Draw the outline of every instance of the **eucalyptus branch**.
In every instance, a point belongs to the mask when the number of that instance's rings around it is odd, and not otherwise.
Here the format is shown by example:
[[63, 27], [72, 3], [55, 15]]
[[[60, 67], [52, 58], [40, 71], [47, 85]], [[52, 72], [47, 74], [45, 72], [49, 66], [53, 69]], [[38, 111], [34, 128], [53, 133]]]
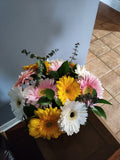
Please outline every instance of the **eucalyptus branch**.
[[45, 56], [43, 57], [38, 56], [34, 54], [29, 51], [28, 51], [25, 49], [24, 48], [21, 52], [21, 53], [26, 55], [27, 57], [29, 54], [30, 58], [36, 58], [38, 60], [44, 61], [53, 56], [58, 50], [58, 49], [53, 50]]
[[79, 95], [79, 97], [77, 97], [75, 101], [84, 102], [85, 103], [89, 101], [90, 100], [92, 101], [90, 102], [94, 104], [98, 102], [99, 98], [98, 97], [93, 95], [89, 93], [87, 94]]
[[78, 46], [81, 44], [77, 43], [76, 42], [75, 47], [73, 50], [75, 51], [73, 52], [71, 57], [68, 57], [72, 60], [70, 60], [71, 64], [73, 60], [77, 60], [76, 59], [75, 57], [79, 54], [77, 54], [78, 50]]

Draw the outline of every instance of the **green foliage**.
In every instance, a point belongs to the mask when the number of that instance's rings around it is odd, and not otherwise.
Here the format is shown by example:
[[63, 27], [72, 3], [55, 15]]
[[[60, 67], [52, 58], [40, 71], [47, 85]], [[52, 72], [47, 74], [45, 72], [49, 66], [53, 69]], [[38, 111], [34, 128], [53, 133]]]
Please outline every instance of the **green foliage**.
[[65, 61], [57, 71], [52, 71], [49, 73], [49, 77], [52, 78], [56, 79], [54, 80], [59, 80], [59, 78], [63, 76], [68, 72], [69, 72], [69, 66], [68, 61]]
[[97, 97], [97, 92], [93, 87], [92, 95], [96, 97]]
[[99, 116], [102, 117], [104, 117], [106, 120], [106, 115], [104, 111], [101, 107], [97, 106], [94, 106], [94, 108], [92, 108], [93, 113], [94, 113]]
[[69, 66], [68, 61], [65, 61], [57, 71], [59, 75], [59, 77], [60, 77], [64, 76], [68, 71], [69, 73]]
[[59, 98], [56, 98], [55, 101], [58, 106], [63, 106], [62, 103]]
[[75, 51], [71, 54], [73, 55], [70, 57], [72, 63], [73, 60], [76, 60], [75, 56], [79, 55], [77, 54], [78, 50], [78, 46], [81, 44], [77, 43], [76, 42], [75, 47], [73, 50]]
[[45, 90], [46, 96], [49, 100], [52, 100], [54, 98], [55, 94], [55, 92], [51, 89], [47, 89]]
[[55, 78], [53, 79], [57, 80], [59, 79], [59, 75], [57, 71], [51, 71], [49, 74], [50, 79], [51, 78]]
[[47, 105], [51, 104], [52, 101], [47, 98], [46, 96], [42, 96], [38, 101], [37, 103], [41, 105]]
[[53, 56], [58, 50], [58, 49], [53, 50], [44, 57], [40, 57], [34, 54], [29, 51], [29, 52], [25, 49], [24, 48], [21, 52], [21, 53], [26, 55], [26, 56], [30, 55], [30, 58], [36, 58], [38, 60], [44, 61]]
[[35, 106], [31, 105], [27, 106], [24, 106], [23, 109], [24, 113], [28, 116], [26, 117], [30, 117], [34, 115], [34, 111], [36, 110]]
[[112, 105], [111, 103], [104, 99], [99, 99], [97, 103], [102, 103]]

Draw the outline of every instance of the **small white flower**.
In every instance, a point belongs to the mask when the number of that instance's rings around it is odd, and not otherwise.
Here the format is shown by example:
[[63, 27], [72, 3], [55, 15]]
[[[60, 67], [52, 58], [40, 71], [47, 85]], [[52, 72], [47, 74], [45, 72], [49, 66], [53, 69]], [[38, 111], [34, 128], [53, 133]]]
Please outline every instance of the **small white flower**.
[[78, 133], [80, 128], [80, 125], [84, 125], [87, 119], [88, 113], [87, 114], [87, 109], [84, 103], [81, 103], [77, 101], [76, 102], [74, 101], [69, 101], [68, 103], [68, 100], [66, 104], [65, 102], [65, 105], [62, 107], [61, 108], [62, 111], [61, 112], [60, 119], [58, 120], [58, 124], [61, 131], [65, 131], [66, 132], [68, 136], [73, 134], [74, 133]]
[[86, 69], [83, 65], [83, 67], [78, 64], [77, 65], [75, 71], [76, 75], [77, 73], [79, 77], [87, 75], [91, 74], [86, 70]]
[[17, 119], [22, 120], [24, 112], [23, 113], [23, 108], [25, 101], [23, 95], [22, 88], [20, 87], [15, 88], [17, 87], [13, 87], [9, 93], [7, 94], [10, 96], [11, 102], [10, 101], [11, 108], [13, 112]]

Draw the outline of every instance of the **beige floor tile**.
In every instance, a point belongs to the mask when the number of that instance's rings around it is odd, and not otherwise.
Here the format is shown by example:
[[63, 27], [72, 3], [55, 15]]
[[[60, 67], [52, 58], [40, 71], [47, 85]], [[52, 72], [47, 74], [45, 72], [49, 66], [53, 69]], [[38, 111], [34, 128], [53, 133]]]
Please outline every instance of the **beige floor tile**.
[[91, 42], [95, 41], [97, 38], [93, 35], [92, 34], [91, 41]]
[[119, 64], [120, 66], [120, 55], [115, 52], [115, 51], [112, 50], [108, 52], [103, 55], [99, 56], [100, 59], [107, 65], [112, 69], [118, 66]]
[[120, 39], [113, 34], [111, 33], [101, 38], [101, 40], [111, 48], [114, 48], [118, 46], [119, 44], [120, 46]]
[[115, 134], [120, 130], [120, 119], [119, 121], [120, 115], [120, 104], [114, 99], [113, 99], [109, 101], [113, 104], [111, 105], [106, 105], [106, 104], [102, 106], [102, 107], [106, 113], [107, 117], [107, 120], [104, 120], [105, 124], [106, 122], [107, 124], [110, 128]]
[[97, 40], [95, 41], [94, 42], [90, 44], [90, 48], [89, 49], [93, 54], [97, 55], [97, 56], [105, 53], [109, 51], [111, 49], [101, 41], [99, 40]]
[[86, 60], [86, 64], [91, 61], [95, 59], [96, 57], [94, 54], [89, 51], [88, 52], [87, 59]]
[[[118, 31], [111, 32], [117, 37], [120, 38], [120, 30]], [[120, 26], [119, 27], [120, 29]]]
[[97, 77], [98, 77], [98, 78], [102, 76], [111, 70], [102, 62], [102, 61], [97, 58], [96, 58], [92, 61], [90, 61], [90, 62], [86, 64], [86, 69], [91, 72]]
[[113, 97], [104, 89], [103, 95], [103, 99], [107, 100], [108, 101], [112, 99]]
[[113, 71], [110, 72], [104, 76], [100, 78], [101, 81], [103, 86], [113, 97], [120, 93], [120, 76], [119, 76]]
[[120, 94], [118, 94], [115, 98], [120, 104]]
[[115, 69], [114, 70], [120, 77], [120, 66]]
[[93, 34], [98, 38], [104, 37], [102, 36], [109, 34], [107, 33], [111, 33], [110, 32], [101, 28], [102, 29], [97, 28], [99, 29], [94, 29], [93, 32]]
[[118, 47], [114, 48], [115, 51], [119, 54], [120, 54], [120, 44]]

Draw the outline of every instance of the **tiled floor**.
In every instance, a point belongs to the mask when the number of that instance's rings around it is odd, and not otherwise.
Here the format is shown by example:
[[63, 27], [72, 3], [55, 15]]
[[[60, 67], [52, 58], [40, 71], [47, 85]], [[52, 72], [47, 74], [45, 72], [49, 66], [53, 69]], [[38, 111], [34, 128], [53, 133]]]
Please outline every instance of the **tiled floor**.
[[104, 105], [102, 106], [106, 112], [107, 116], [107, 120], [104, 120], [104, 121], [116, 135], [120, 141], [120, 13], [112, 9], [106, 5], [100, 2], [95, 24], [94, 29], [91, 40], [91, 42], [87, 58], [86, 64], [86, 68], [99, 78], [100, 78], [104, 88], [104, 93], [103, 98], [109, 100], [112, 104], [112, 106], [108, 105]]

